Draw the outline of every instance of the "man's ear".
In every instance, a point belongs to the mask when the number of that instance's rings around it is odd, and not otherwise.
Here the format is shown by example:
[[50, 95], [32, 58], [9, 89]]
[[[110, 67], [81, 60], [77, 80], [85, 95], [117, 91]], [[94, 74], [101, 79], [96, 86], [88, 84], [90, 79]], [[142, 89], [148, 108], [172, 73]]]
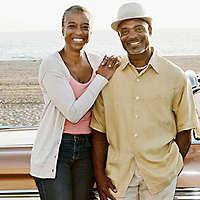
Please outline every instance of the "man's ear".
[[151, 37], [152, 33], [152, 26], [150, 24], [148, 27], [149, 34]]
[[64, 27], [62, 27], [62, 34], [64, 37]]

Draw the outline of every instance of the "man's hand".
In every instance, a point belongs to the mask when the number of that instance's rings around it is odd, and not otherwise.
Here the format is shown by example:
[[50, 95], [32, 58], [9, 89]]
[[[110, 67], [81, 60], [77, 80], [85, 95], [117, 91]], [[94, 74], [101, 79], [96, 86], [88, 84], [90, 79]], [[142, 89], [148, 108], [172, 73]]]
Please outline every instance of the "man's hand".
[[100, 196], [100, 200], [107, 200], [107, 198], [110, 198], [112, 200], [117, 200], [110, 194], [109, 189], [116, 193], [117, 191], [115, 187], [112, 183], [111, 179], [106, 176], [105, 173], [105, 165], [107, 156], [108, 146], [109, 145], [105, 133], [102, 133], [95, 130], [93, 130], [92, 135], [92, 145], [93, 147], [92, 152], [94, 171], [94, 175], [96, 180], [97, 186], [98, 191]]
[[116, 193], [117, 191], [115, 187], [112, 183], [111, 179], [106, 176], [100, 176], [102, 177], [98, 178], [97, 183], [97, 188], [99, 193], [100, 199], [101, 200], [107, 200], [107, 198], [110, 198], [112, 200], [117, 200], [110, 194], [109, 189], [109, 188], [114, 192]]
[[175, 140], [179, 148], [179, 150], [183, 158], [183, 161], [190, 147], [191, 143], [191, 130], [184, 130], [184, 131], [177, 133], [176, 139]]

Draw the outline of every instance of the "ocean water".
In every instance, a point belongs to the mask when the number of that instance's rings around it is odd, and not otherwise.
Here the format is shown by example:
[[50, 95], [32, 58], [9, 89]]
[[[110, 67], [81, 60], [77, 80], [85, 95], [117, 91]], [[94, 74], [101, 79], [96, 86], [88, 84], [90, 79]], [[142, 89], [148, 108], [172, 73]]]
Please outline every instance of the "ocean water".
[[[60, 49], [64, 46], [64, 43], [61, 32], [7, 32], [9, 33], [0, 32], [0, 60], [19, 60], [40, 59]], [[200, 29], [161, 29], [153, 31], [152, 41], [154, 45], [159, 51], [161, 55], [168, 56], [191, 55], [200, 55]], [[86, 49], [103, 55], [104, 54], [118, 54], [125, 53], [122, 47], [116, 32], [112, 31], [99, 30], [93, 32], [90, 43], [87, 45]]]

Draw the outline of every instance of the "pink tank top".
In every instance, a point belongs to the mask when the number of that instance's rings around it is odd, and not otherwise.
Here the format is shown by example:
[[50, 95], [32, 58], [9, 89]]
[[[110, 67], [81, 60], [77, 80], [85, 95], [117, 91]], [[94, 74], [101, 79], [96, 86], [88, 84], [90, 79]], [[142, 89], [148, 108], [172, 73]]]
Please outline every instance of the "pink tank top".
[[[63, 132], [65, 133], [76, 134], [87, 134], [91, 133], [91, 129], [89, 125], [90, 124], [91, 116], [91, 108], [81, 119], [80, 121], [75, 124], [74, 124], [67, 120], [65, 120], [64, 128]], [[69, 82], [71, 86], [74, 93], [76, 99], [77, 99], [82, 95], [89, 85], [94, 79], [96, 75], [95, 71], [94, 70], [90, 79], [87, 83], [81, 83], [76, 80], [70, 75], [70, 80]]]

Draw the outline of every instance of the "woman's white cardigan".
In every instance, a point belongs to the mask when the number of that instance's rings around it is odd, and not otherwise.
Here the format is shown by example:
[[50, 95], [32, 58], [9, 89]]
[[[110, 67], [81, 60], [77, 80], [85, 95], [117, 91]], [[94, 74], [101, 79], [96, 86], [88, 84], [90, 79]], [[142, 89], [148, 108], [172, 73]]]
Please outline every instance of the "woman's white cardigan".
[[[40, 66], [39, 75], [39, 82], [43, 95], [45, 104], [43, 113], [37, 135], [33, 146], [31, 158], [30, 174], [33, 176], [43, 178], [55, 178], [56, 172], [56, 167], [59, 149], [62, 137], [64, 127], [65, 119], [66, 119], [74, 123], [78, 122], [92, 106], [96, 99], [99, 93], [108, 81], [100, 75], [96, 75], [95, 79], [91, 83], [85, 92], [76, 100], [72, 89], [69, 83], [70, 74], [61, 57], [57, 51], [43, 60]], [[87, 52], [88, 59], [94, 71], [99, 65], [101, 60], [99, 56]]]

